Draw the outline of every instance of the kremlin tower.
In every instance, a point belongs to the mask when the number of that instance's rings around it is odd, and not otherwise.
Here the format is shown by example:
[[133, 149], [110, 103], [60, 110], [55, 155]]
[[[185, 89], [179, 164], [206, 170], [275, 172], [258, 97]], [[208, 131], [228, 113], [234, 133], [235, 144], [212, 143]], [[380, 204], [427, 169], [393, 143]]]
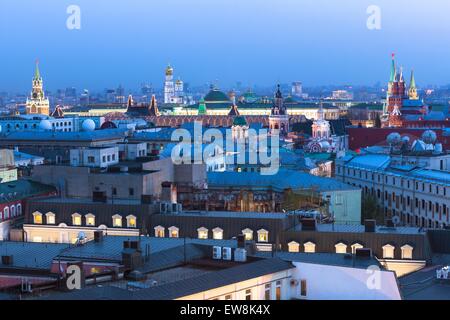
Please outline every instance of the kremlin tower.
[[30, 98], [27, 99], [26, 104], [26, 114], [36, 114], [49, 115], [49, 100], [45, 97], [43, 87], [43, 81], [40, 75], [39, 67], [39, 63], [37, 60], [36, 65], [35, 74], [32, 81], [32, 90]]
[[269, 117], [269, 130], [270, 134], [274, 134], [278, 133], [282, 136], [286, 136], [289, 131], [289, 117], [287, 113], [286, 107], [284, 105], [284, 100], [280, 88], [279, 84], [275, 97], [273, 105], [271, 110], [271, 114]]

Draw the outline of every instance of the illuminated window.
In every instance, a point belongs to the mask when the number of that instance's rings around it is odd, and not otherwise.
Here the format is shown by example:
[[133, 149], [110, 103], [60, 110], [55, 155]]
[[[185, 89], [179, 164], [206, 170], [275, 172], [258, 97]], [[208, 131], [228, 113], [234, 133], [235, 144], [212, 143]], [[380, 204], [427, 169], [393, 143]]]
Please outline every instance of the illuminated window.
[[351, 244], [351, 248], [352, 254], [356, 254], [356, 249], [362, 249], [363, 247], [364, 246], [358, 243], [354, 243], [352, 246]]
[[159, 225], [159, 226], [154, 227], [155, 233], [155, 237], [164, 238], [165, 236], [165, 229], [164, 227]]
[[268, 242], [268, 231], [264, 229], [261, 229], [257, 231], [258, 238], [258, 242]]
[[252, 300], [252, 291], [251, 289], [247, 289], [245, 292], [245, 300]]
[[136, 228], [137, 225], [136, 218], [134, 215], [129, 215], [126, 217], [127, 221], [127, 227], [130, 228]]
[[413, 247], [407, 244], [406, 244], [401, 247], [401, 255], [402, 259], [412, 259], [413, 257]]
[[246, 240], [250, 241], [253, 240], [253, 230], [252, 230], [248, 228], [247, 228], [243, 230], [242, 229], [242, 233], [245, 237], [245, 241]]
[[117, 214], [112, 217], [113, 221], [113, 227], [122, 227], [122, 216], [121, 216]]
[[42, 224], [42, 213], [38, 212], [34, 212], [33, 214], [33, 218], [34, 224]]
[[269, 283], [270, 284], [266, 284], [265, 287], [265, 300], [271, 300], [271, 284]]
[[389, 244], [385, 244], [387, 245], [383, 246], [383, 258], [388, 259], [393, 259], [394, 257], [394, 253], [395, 247]]
[[312, 242], [309, 241], [309, 242], [304, 243], [304, 252], [307, 253], [315, 253], [315, 249], [316, 245]]
[[223, 229], [222, 229], [218, 227], [212, 230], [213, 234], [213, 239], [217, 239], [219, 240], [223, 239]]
[[288, 251], [291, 252], [298, 252], [301, 250], [299, 250], [300, 248], [300, 244], [298, 242], [292, 241], [288, 243]]
[[347, 253], [347, 245], [341, 242], [335, 245], [336, 253], [343, 254]]
[[88, 226], [95, 226], [95, 215], [94, 215], [90, 213], [86, 215], [85, 214], [86, 224]]
[[82, 222], [81, 219], [81, 215], [79, 213], [75, 213], [73, 214], [72, 215], [72, 224], [75, 226], [81, 226]]
[[174, 226], [170, 226], [172, 227], [168, 228], [169, 232], [169, 237], [172, 238], [178, 238], [179, 236], [179, 228], [178, 228]]
[[202, 227], [198, 229], [197, 228], [198, 234], [198, 239], [208, 239], [208, 229], [203, 227]]
[[53, 224], [54, 226], [55, 222], [55, 214], [51, 212], [47, 212], [49, 213], [46, 213], [46, 223], [49, 224]]

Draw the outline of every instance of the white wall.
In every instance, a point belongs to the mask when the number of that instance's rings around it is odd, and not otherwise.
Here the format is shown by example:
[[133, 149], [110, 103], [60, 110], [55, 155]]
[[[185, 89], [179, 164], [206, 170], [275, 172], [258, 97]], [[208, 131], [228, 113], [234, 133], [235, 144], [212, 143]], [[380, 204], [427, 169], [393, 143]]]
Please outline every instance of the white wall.
[[[296, 267], [292, 274], [293, 279], [300, 281], [306, 279], [307, 283], [307, 294], [306, 299], [311, 300], [400, 300], [401, 298], [395, 275], [395, 273], [390, 271], [374, 271], [374, 274], [370, 273], [365, 269], [361, 269], [326, 265], [314, 264], [299, 262], [292, 262]], [[380, 277], [380, 289], [369, 289], [367, 283], [374, 275]], [[295, 289], [299, 291], [291, 294], [300, 298], [300, 285]]]

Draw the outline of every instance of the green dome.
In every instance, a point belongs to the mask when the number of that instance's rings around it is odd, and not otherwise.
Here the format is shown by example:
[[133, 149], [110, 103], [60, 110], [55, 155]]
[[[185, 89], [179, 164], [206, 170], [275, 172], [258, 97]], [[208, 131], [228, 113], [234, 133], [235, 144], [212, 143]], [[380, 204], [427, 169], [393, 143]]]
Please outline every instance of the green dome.
[[227, 103], [231, 102], [231, 101], [227, 95], [223, 92], [216, 88], [212, 88], [204, 98], [204, 101], [207, 103]]
[[247, 121], [246, 121], [245, 117], [241, 116], [236, 116], [238, 117], [235, 117], [233, 122], [233, 126], [245, 126], [247, 125]]

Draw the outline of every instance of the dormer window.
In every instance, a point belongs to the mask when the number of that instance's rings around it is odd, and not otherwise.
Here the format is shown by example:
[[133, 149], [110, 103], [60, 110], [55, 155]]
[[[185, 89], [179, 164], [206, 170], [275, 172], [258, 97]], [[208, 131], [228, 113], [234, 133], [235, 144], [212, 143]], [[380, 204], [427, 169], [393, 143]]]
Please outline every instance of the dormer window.
[[407, 244], [406, 244], [401, 247], [401, 255], [402, 259], [412, 259], [413, 257], [413, 247]]
[[[34, 224], [41, 224], [43, 223], [42, 218], [42, 213], [38, 212], [35, 212], [31, 215], [33, 215], [33, 220]], [[5, 219], [7, 219], [6, 214], [5, 212]], [[5, 211], [6, 213], [6, 209], [5, 207]], [[9, 211], [8, 214], [9, 216]]]
[[113, 221], [113, 227], [122, 227], [122, 216], [117, 214], [112, 217]]
[[82, 222], [81, 219], [81, 215], [79, 213], [75, 213], [73, 214], [72, 215], [72, 225], [77, 226], [81, 226]]
[[352, 254], [356, 254], [356, 250], [358, 249], [362, 249], [364, 246], [362, 244], [358, 243], [355, 243], [351, 245], [351, 248]]
[[165, 236], [165, 229], [164, 227], [159, 225], [159, 226], [154, 227], [155, 233], [155, 237], [160, 238], [164, 238]]
[[213, 234], [213, 239], [217, 239], [219, 240], [223, 239], [223, 229], [222, 229], [218, 227], [217, 227], [212, 230]]
[[245, 240], [249, 241], [253, 240], [253, 230], [252, 230], [248, 228], [247, 228], [243, 230], [242, 229], [242, 233], [245, 237]]
[[91, 213], [85, 215], [86, 222], [86, 226], [95, 226], [95, 215], [94, 215]]
[[127, 221], [127, 227], [130, 228], [136, 228], [137, 224], [137, 220], [135, 216], [133, 215], [129, 215], [126, 217]]
[[300, 250], [299, 251], [300, 247], [300, 244], [299, 243], [295, 241], [292, 241], [288, 243], [288, 251], [291, 252], [299, 252]]
[[335, 246], [336, 253], [341, 254], [346, 254], [347, 252], [347, 245], [345, 243], [341, 242], [339, 244], [338, 242]]
[[315, 253], [316, 244], [310, 241], [309, 241], [305, 243], [304, 244], [304, 252], [307, 253]]
[[268, 236], [269, 232], [268, 231], [264, 229], [261, 229], [257, 231], [258, 241], [259, 242], [268, 242]]
[[178, 238], [179, 236], [179, 228], [178, 228], [174, 226], [170, 226], [172, 227], [168, 228], [169, 232], [169, 237], [172, 238]]
[[198, 233], [198, 239], [208, 239], [208, 229], [204, 227], [202, 227], [197, 229]]
[[49, 224], [54, 225], [56, 223], [55, 220], [55, 214], [53, 212], [49, 212], [47, 213], [46, 214], [46, 223]]
[[389, 244], [387, 244], [382, 247], [383, 249], [383, 258], [388, 259], [393, 259], [394, 257], [394, 255], [395, 247]]

